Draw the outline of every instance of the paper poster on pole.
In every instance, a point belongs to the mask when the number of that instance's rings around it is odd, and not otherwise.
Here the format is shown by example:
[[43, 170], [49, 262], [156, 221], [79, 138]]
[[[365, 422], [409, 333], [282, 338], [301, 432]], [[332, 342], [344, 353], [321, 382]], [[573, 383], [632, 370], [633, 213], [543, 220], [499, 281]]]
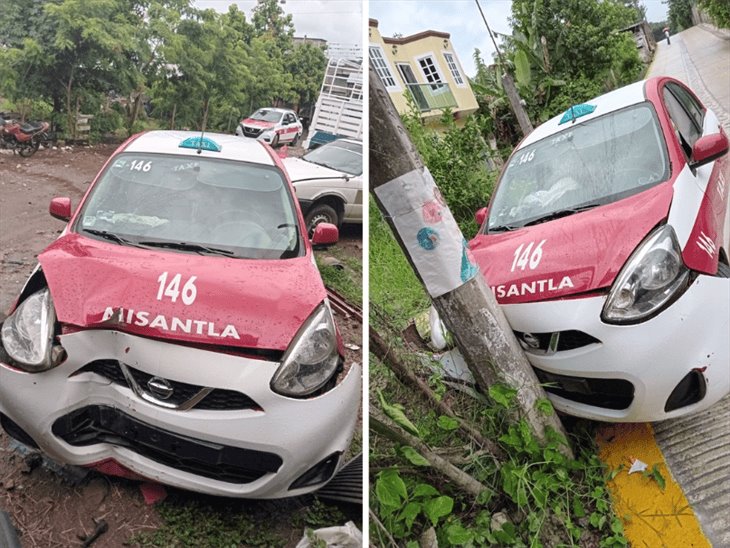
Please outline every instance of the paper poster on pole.
[[392, 220], [417, 271], [431, 297], [438, 297], [455, 289], [476, 275], [477, 268], [461, 232], [432, 177], [425, 166], [422, 170], [414, 170], [376, 188], [375, 192], [386, 213]]

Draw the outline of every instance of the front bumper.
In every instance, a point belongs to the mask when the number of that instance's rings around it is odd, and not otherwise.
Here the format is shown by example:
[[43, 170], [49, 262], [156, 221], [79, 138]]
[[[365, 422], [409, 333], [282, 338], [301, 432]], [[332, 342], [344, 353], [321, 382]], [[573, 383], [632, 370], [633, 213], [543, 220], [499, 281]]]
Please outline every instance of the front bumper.
[[[730, 392], [730, 279], [701, 275], [675, 303], [652, 319], [639, 324], [622, 326], [605, 324], [600, 318], [606, 296], [506, 305], [502, 307], [512, 328], [517, 332], [533, 334], [532, 342], [553, 333], [570, 334], [571, 340], [568, 349], [534, 350], [523, 344], [528, 359], [545, 380], [563, 382], [561, 395], [549, 394], [556, 409], [569, 414], [596, 420], [616, 422], [641, 422], [662, 420], [704, 410]], [[694, 403], [665, 411], [670, 397], [688, 386], [688, 382], [700, 383], [699, 393], [688, 399]], [[632, 390], [626, 390], [627, 383], [633, 386]]]
[[[316, 490], [322, 483], [293, 489], [289, 486], [313, 467], [327, 459], [332, 470], [332, 455], [342, 455], [352, 439], [361, 397], [361, 370], [355, 364], [334, 389], [304, 401], [274, 394], [268, 386], [279, 363], [186, 347], [109, 330], [88, 330], [60, 336], [68, 357], [63, 364], [45, 373], [27, 374], [0, 362], [0, 412], [26, 433], [52, 458], [71, 465], [94, 466], [111, 460], [148, 479], [181, 488], [216, 495], [252, 498], [278, 498], [298, 495]], [[190, 386], [214, 388], [220, 397], [214, 403], [188, 409], [164, 407], [140, 397], [106, 369], [89, 370], [89, 364], [119, 362], [136, 371], [137, 380], [158, 377], [171, 381], [175, 390]], [[231, 400], [233, 392], [245, 395]]]

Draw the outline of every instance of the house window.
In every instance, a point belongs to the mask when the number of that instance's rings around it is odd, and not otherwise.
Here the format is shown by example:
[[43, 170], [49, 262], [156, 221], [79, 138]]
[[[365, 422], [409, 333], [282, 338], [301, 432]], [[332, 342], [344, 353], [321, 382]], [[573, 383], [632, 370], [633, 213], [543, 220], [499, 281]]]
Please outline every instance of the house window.
[[383, 51], [379, 45], [369, 45], [369, 56], [375, 70], [386, 89], [390, 91], [397, 90], [399, 87], [396, 82], [385, 58]]
[[459, 86], [464, 86], [465, 84], [460, 72], [455, 58], [453, 54], [451, 53], [444, 52], [443, 55], [449, 69], [451, 73], [455, 83]]
[[419, 59], [418, 58], [418, 62], [421, 68], [425, 78], [428, 83], [437, 84], [444, 83], [434, 61], [433, 57], [429, 56], [426, 56]]

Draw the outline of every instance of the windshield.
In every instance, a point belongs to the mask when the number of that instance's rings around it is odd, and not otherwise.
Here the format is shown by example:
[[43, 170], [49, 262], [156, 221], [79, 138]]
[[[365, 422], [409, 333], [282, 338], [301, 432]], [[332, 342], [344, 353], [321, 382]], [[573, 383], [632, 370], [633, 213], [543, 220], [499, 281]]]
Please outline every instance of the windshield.
[[250, 116], [250, 119], [277, 123], [281, 120], [282, 116], [281, 112], [274, 111], [266, 109], [258, 109], [254, 114]]
[[352, 175], [360, 175], [362, 172], [362, 145], [359, 143], [355, 143], [343, 141], [336, 141], [315, 149], [311, 152], [303, 156], [303, 160]]
[[75, 229], [94, 238], [103, 238], [120, 244], [154, 248], [167, 248], [181, 252], [224, 255], [238, 258], [275, 259], [300, 256], [303, 252], [296, 212], [289, 190], [280, 171], [273, 167], [212, 158], [140, 153], [123, 153], [115, 157], [96, 184], [81, 213]]
[[647, 102], [576, 125], [568, 124], [564, 130], [523, 148], [513, 154], [499, 184], [489, 214], [488, 231], [510, 229], [571, 213], [582, 208], [614, 202], [636, 193], [667, 179], [669, 168], [663, 137], [653, 109]]

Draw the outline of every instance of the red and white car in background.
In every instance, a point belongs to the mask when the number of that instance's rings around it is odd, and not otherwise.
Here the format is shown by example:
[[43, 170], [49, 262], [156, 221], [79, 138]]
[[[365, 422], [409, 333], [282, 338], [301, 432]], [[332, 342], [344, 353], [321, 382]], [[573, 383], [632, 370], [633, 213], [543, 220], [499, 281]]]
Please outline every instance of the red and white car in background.
[[[144, 478], [199, 492], [245, 498], [281, 498], [319, 489], [337, 470], [353, 435], [362, 396], [360, 366], [344, 367], [344, 351], [289, 177], [277, 155], [268, 146], [229, 135], [155, 131], [130, 138], [108, 160], [73, 213], [69, 198], [54, 198], [50, 214], [69, 223], [59, 238], [44, 251], [0, 331], [0, 424], [12, 437], [62, 463], [90, 467], [105, 473]], [[320, 223], [312, 237], [313, 244], [333, 244], [337, 239], [337, 227]]]
[[680, 81], [660, 76], [627, 86], [575, 107], [535, 129], [514, 151], [500, 178], [489, 207], [476, 214], [482, 228], [469, 246], [541, 381], [545, 383], [556, 408], [569, 414], [605, 421], [656, 421], [703, 410], [730, 392], [730, 217], [728, 207], [727, 137], [714, 114]]
[[303, 126], [298, 116], [293, 110], [277, 108], [261, 108], [240, 122], [236, 130], [236, 135], [264, 141], [274, 147], [283, 144], [296, 145], [303, 133]]

